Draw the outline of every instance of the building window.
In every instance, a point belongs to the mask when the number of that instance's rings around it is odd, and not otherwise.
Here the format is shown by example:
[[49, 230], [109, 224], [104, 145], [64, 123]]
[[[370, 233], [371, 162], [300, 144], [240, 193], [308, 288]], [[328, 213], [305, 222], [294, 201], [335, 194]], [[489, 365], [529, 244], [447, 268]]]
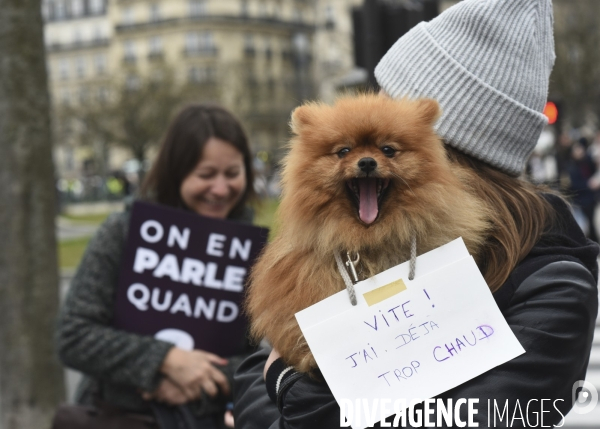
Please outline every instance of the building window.
[[139, 89], [140, 85], [140, 81], [138, 76], [133, 74], [130, 74], [126, 77], [125, 84], [126, 89], [131, 90], [135, 90]]
[[152, 36], [149, 40], [149, 51], [150, 55], [154, 55], [162, 53], [162, 38], [159, 36]]
[[79, 100], [81, 104], [88, 102], [90, 93], [89, 89], [86, 87], [81, 87], [81, 89], [79, 91]]
[[333, 6], [330, 4], [328, 4], [325, 9], [325, 27], [328, 29], [333, 29], [335, 26], [335, 14]]
[[198, 33], [193, 32], [195, 33], [188, 33], [186, 34], [185, 45], [185, 50], [188, 52], [193, 52], [197, 50], [198, 50], [199, 42]]
[[72, 17], [79, 17], [83, 16], [84, 12], [84, 9], [83, 0], [71, 0], [70, 4], [71, 14]]
[[273, 6], [273, 16], [275, 19], [279, 19], [281, 16], [281, 0], [280, 2], [279, 0], [275, 2]]
[[94, 41], [101, 41], [103, 38], [102, 29], [99, 25], [95, 25], [93, 29], [93, 37]]
[[152, 74], [151, 75], [151, 81], [154, 83], [158, 83], [163, 81], [165, 77], [164, 72], [161, 70], [153, 70]]
[[161, 17], [160, 14], [160, 8], [159, 4], [154, 4], [150, 5], [150, 20], [151, 22], [155, 22], [159, 21]]
[[206, 1], [204, 0], [190, 0], [189, 5], [189, 10], [190, 16], [196, 17], [198, 16], [202, 16], [206, 14]]
[[202, 77], [201, 68], [197, 66], [193, 66], [189, 68], [188, 75], [188, 80], [192, 83], [197, 83], [201, 81]]
[[94, 59], [95, 65], [96, 74], [99, 75], [103, 75], [106, 71], [106, 65], [107, 61], [106, 56], [105, 54], [97, 54]]
[[134, 16], [133, 9], [132, 7], [128, 7], [123, 10], [122, 15], [122, 23], [125, 25], [130, 25], [134, 24]]
[[124, 51], [124, 57], [125, 61], [134, 62], [136, 58], [135, 47], [135, 43], [131, 40], [126, 40], [123, 45]]
[[77, 57], [75, 60], [75, 65], [76, 73], [77, 77], [81, 78], [85, 77], [85, 61], [84, 57]]
[[103, 102], [108, 100], [108, 97], [109, 93], [108, 88], [104, 86], [100, 86], [97, 91], [97, 97], [98, 101]]
[[73, 43], [76, 44], [81, 44], [83, 39], [82, 36], [81, 30], [79, 27], [75, 27], [73, 31]]
[[104, 9], [104, 0], [90, 0], [89, 6], [90, 8], [90, 12], [93, 14], [99, 14], [103, 13]]
[[248, 56], [254, 56], [255, 52], [254, 39], [252, 34], [246, 34], [244, 38], [244, 53]]
[[303, 17], [302, 12], [298, 7], [294, 7], [293, 9], [292, 16], [292, 20], [295, 22], [301, 23], [303, 21]]
[[59, 60], [59, 71], [60, 77], [63, 81], [64, 80], [68, 79], [69, 75], [69, 63], [68, 59], [64, 58]]
[[213, 37], [213, 33], [209, 32], [203, 32], [201, 33], [200, 34], [200, 45], [202, 49], [204, 49], [209, 50], [214, 49], [215, 45]]
[[217, 75], [215, 67], [209, 66], [207, 67], [206, 68], [206, 72], [207, 80], [211, 82], [216, 81]]
[[272, 52], [271, 41], [269, 37], [265, 37], [265, 56], [267, 60], [270, 60], [272, 57]]
[[281, 53], [283, 60], [284, 60], [288, 61], [293, 59], [292, 49], [291, 44], [283, 40], [281, 40]]
[[197, 66], [191, 66], [188, 71], [188, 79], [190, 83], [202, 83], [211, 82], [215, 80], [216, 73], [214, 68], [209, 66], [205, 67]]
[[60, 95], [61, 103], [64, 105], [69, 105], [70, 103], [70, 94], [69, 90], [65, 88], [61, 92], [61, 97]]
[[191, 53], [207, 53], [215, 51], [215, 45], [213, 35], [211, 32], [191, 32], [186, 34], [185, 46], [186, 52]]
[[56, 1], [54, 5], [54, 13], [55, 19], [60, 20], [64, 19], [66, 15], [66, 9], [64, 1], [60, 0], [61, 1]]
[[305, 33], [296, 33], [293, 37], [293, 41], [292, 39], [294, 50], [298, 55], [305, 55], [309, 54], [310, 50], [310, 43], [308, 37]]
[[258, 16], [262, 18], [266, 18], [268, 14], [267, 9], [267, 5], [265, 1], [263, 0], [261, 1], [260, 2], [258, 8]]

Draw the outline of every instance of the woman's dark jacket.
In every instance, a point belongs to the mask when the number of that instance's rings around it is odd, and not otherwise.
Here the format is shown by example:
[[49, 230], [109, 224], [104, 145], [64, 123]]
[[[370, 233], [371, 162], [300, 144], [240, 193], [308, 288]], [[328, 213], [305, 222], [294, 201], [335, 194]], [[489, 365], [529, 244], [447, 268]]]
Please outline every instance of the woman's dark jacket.
[[[160, 370], [165, 357], [174, 344], [143, 336], [115, 329], [112, 325], [116, 292], [122, 256], [128, 235], [130, 212], [126, 212], [110, 215], [90, 242], [75, 274], [59, 316], [56, 338], [59, 355], [64, 365], [82, 372], [84, 377], [77, 390], [76, 402], [89, 404], [97, 397], [128, 411], [149, 412], [148, 404], [141, 399], [141, 391], [152, 392], [157, 388], [162, 378]], [[212, 399], [204, 395], [202, 399], [191, 404], [196, 414], [200, 416], [223, 412], [228, 398]], [[252, 349], [248, 346], [248, 353], [241, 356], [229, 357], [227, 365], [220, 368], [233, 386], [233, 372]]]
[[[586, 239], [563, 201], [557, 197], [548, 196], [557, 213], [557, 220], [551, 230], [545, 233], [528, 255], [513, 271], [502, 287], [492, 295], [526, 353], [440, 395], [442, 399], [479, 398], [478, 411], [474, 418], [480, 427], [487, 427], [487, 402], [495, 400], [502, 408], [508, 399], [508, 409], [511, 417], [518, 401], [523, 411], [531, 399], [552, 399], [544, 403], [544, 425], [558, 424], [563, 416], [553, 408], [553, 402], [564, 416], [572, 408], [572, 387], [576, 381], [585, 379], [591, 348], [598, 309], [598, 245]], [[234, 395], [236, 426], [245, 429], [330, 429], [340, 427], [339, 408], [326, 383], [317, 381], [306, 376], [286, 373], [277, 397], [279, 407], [267, 396], [267, 390], [275, 397], [274, 383], [264, 384], [262, 373], [269, 350], [261, 350], [246, 360], [235, 374]], [[531, 401], [529, 413], [533, 425], [534, 411], [540, 412], [541, 401]], [[279, 378], [269, 370], [268, 380]], [[516, 420], [514, 427], [521, 427], [521, 420]], [[506, 423], [497, 423], [500, 427], [509, 427]]]

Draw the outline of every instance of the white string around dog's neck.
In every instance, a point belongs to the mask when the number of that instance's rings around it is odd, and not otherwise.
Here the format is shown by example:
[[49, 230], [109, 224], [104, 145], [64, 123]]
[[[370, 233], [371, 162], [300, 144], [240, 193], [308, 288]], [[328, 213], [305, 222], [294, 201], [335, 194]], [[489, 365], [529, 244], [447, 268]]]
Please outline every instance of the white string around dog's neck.
[[[343, 280], [346, 286], [346, 289], [348, 292], [350, 300], [353, 306], [357, 304], [356, 294], [354, 286], [354, 283], [350, 277], [348, 271], [345, 267], [339, 252], [334, 252], [334, 255], [338, 269]], [[413, 280], [415, 276], [416, 267], [417, 249], [417, 243], [416, 236], [414, 233], [411, 239], [411, 246], [409, 268], [409, 280]]]

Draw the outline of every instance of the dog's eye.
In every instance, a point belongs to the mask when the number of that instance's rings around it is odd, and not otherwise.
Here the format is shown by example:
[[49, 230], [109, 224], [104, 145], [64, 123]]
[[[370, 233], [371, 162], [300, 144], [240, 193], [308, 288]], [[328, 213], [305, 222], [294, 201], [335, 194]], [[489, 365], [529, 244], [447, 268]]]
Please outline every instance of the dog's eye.
[[395, 149], [389, 146], [384, 146], [381, 150], [385, 156], [390, 157], [390, 158], [393, 157], [396, 151]]
[[348, 148], [346, 147], [337, 152], [337, 155], [341, 158], [343, 158], [349, 151], [350, 153], [350, 148]]

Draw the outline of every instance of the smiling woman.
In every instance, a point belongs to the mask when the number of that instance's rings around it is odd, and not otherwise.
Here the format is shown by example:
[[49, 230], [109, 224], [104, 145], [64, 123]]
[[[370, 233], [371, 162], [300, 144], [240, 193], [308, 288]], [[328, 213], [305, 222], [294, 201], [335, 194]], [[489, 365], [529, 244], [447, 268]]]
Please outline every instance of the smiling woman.
[[[197, 418], [199, 427], [206, 429], [223, 429], [227, 402], [231, 400], [232, 373], [245, 355], [233, 356], [227, 359], [201, 350], [188, 351], [156, 338], [141, 336], [115, 329], [113, 323], [114, 299], [119, 271], [128, 233], [130, 213], [126, 211], [110, 216], [91, 240], [72, 283], [60, 316], [57, 335], [59, 353], [64, 364], [86, 374], [75, 399], [81, 404], [90, 404], [100, 399], [120, 409], [138, 413], [151, 414], [150, 400], [175, 405], [185, 404]], [[252, 220], [252, 210], [247, 206], [254, 197], [250, 150], [246, 136], [238, 120], [224, 108], [210, 105], [192, 105], [183, 109], [172, 122], [159, 150], [158, 155], [142, 187], [141, 198], [152, 202], [193, 212], [203, 216], [247, 222]], [[169, 277], [173, 280], [200, 286], [236, 290], [241, 287], [242, 267], [228, 266], [223, 276], [216, 276], [216, 265], [189, 258], [178, 262], [173, 255], [160, 261], [157, 255], [147, 252], [136, 256], [136, 267], [142, 271], [152, 269], [155, 277]], [[128, 297], [140, 310], [182, 312], [189, 317], [200, 318], [226, 323], [235, 318], [240, 310], [234, 303], [224, 300], [193, 300], [186, 294], [167, 293], [161, 297], [157, 290], [136, 283], [128, 292]], [[243, 252], [241, 243], [231, 245]], [[246, 342], [245, 349], [249, 353], [253, 348]]]

